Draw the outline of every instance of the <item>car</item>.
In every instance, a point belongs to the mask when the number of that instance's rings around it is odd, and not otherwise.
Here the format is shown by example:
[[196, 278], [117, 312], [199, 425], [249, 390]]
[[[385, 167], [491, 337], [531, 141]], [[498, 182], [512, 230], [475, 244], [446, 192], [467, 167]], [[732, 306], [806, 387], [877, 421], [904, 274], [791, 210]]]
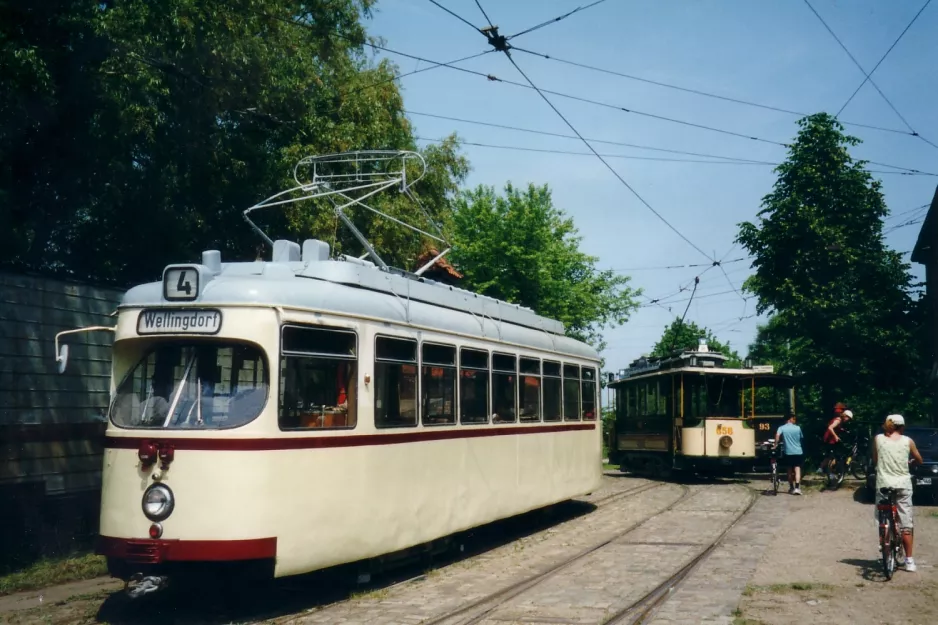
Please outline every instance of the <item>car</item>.
[[[938, 428], [908, 426], [905, 430], [905, 434], [913, 440], [923, 459], [923, 464], [911, 467], [910, 471], [912, 475], [913, 487], [913, 496], [919, 496], [924, 495], [929, 496], [934, 500], [938, 500]], [[867, 487], [871, 493], [875, 490], [875, 465], [869, 471], [867, 477]]]

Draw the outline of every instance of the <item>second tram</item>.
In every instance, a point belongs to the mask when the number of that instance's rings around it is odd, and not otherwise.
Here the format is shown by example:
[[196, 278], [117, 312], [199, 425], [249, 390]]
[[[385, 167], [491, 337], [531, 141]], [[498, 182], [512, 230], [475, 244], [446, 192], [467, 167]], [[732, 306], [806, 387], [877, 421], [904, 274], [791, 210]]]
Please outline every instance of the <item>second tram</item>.
[[618, 464], [622, 469], [668, 475], [675, 471], [717, 474], [751, 471], [758, 462], [757, 446], [771, 437], [777, 427], [795, 408], [795, 392], [792, 377], [774, 373], [772, 366], [726, 368], [727, 356], [711, 351], [702, 342], [696, 349], [682, 350], [664, 358], [636, 360], [609, 384], [615, 391], [615, 422], [608, 442], [610, 463]]

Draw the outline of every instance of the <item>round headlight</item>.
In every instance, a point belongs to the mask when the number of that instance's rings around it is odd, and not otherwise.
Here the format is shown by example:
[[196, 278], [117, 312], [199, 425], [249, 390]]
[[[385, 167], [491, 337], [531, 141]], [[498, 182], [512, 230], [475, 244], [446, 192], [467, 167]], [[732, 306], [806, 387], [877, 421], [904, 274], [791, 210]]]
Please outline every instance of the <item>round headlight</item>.
[[729, 449], [732, 445], [733, 439], [729, 436], [724, 434], [719, 440], [719, 445], [725, 449]]
[[147, 518], [153, 521], [160, 521], [165, 519], [172, 513], [174, 505], [174, 498], [171, 490], [165, 484], [152, 484], [145, 492], [143, 496], [142, 505], [143, 512]]

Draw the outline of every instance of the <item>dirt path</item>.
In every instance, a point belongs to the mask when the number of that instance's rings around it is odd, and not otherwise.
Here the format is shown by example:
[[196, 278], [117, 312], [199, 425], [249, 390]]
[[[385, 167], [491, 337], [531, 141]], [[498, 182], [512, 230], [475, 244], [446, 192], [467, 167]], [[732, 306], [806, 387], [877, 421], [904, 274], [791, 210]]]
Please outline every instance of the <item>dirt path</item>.
[[935, 624], [938, 618], [938, 507], [915, 504], [915, 558], [919, 572], [909, 573], [899, 569], [892, 580], [887, 582], [881, 573], [877, 540], [877, 530], [872, 506], [860, 492], [846, 487], [836, 492], [808, 491], [804, 497], [790, 499], [790, 510], [783, 527], [766, 550], [740, 605], [738, 625], [780, 625], [822, 622], [828, 625]]

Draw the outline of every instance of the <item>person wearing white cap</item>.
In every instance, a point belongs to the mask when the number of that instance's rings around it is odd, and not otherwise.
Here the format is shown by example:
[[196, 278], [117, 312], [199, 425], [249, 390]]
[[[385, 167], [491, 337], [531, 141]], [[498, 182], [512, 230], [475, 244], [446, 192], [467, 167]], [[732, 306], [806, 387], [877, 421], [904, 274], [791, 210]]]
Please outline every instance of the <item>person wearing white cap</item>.
[[902, 415], [892, 414], [886, 418], [883, 428], [884, 434], [878, 434], [875, 439], [873, 449], [873, 458], [876, 465], [876, 484], [877, 504], [886, 501], [879, 489], [886, 488], [896, 489], [899, 521], [906, 557], [905, 570], [913, 573], [916, 569], [913, 557], [913, 523], [912, 486], [909, 457], [911, 455], [915, 462], [922, 463], [922, 457], [911, 438], [904, 435], [905, 422]]

